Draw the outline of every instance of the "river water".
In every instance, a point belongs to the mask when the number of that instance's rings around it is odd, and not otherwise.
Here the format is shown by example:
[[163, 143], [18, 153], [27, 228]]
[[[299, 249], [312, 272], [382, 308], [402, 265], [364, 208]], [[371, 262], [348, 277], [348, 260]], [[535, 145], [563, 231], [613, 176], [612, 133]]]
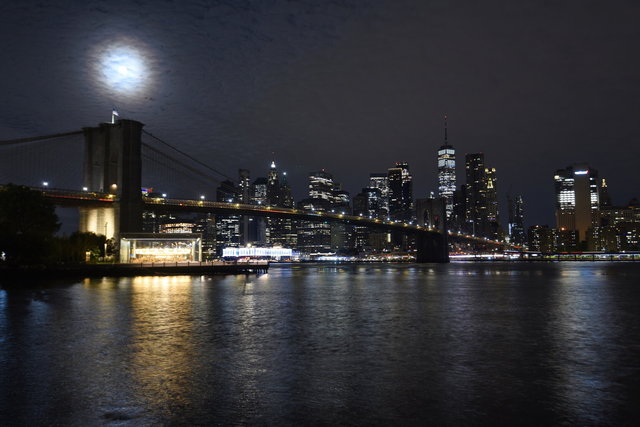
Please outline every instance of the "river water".
[[503, 425], [633, 425], [640, 421], [640, 263], [454, 263], [446, 265], [280, 265], [261, 276], [188, 276], [91, 279], [0, 288], [0, 425], [147, 425], [151, 424], [286, 425], [407, 425], [429, 422], [436, 425], [482, 424]]

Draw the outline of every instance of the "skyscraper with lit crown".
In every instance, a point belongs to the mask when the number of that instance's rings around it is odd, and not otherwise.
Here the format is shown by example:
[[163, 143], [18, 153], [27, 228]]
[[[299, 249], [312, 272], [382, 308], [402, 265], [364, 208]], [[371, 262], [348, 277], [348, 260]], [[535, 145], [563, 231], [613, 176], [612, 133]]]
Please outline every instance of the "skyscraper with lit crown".
[[586, 164], [580, 163], [558, 170], [554, 176], [556, 199], [556, 218], [557, 228], [562, 231], [569, 231], [574, 230], [578, 232], [578, 241], [587, 241], [587, 229], [599, 225], [599, 196], [598, 175], [597, 171]]
[[445, 207], [447, 219], [451, 218], [454, 209], [453, 196], [456, 189], [455, 155], [455, 149], [448, 143], [447, 126], [447, 117], [445, 114], [444, 119], [444, 143], [438, 150], [438, 190], [439, 196], [445, 199]]
[[[293, 207], [293, 199], [285, 171], [280, 176], [274, 159], [271, 163], [267, 178], [266, 199], [268, 205], [273, 206], [290, 208]], [[296, 242], [295, 229], [292, 219], [267, 217], [267, 243], [278, 246], [293, 247]]]

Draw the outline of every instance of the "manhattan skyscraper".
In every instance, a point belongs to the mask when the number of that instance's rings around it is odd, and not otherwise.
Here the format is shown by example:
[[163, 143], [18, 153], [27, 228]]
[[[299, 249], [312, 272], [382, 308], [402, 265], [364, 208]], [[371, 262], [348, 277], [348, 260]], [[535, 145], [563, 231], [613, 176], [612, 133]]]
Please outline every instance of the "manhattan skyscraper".
[[451, 218], [454, 208], [453, 196], [456, 188], [455, 155], [455, 149], [448, 143], [447, 126], [447, 114], [444, 117], [444, 143], [438, 150], [438, 192], [439, 196], [445, 199], [445, 207], [447, 219]]

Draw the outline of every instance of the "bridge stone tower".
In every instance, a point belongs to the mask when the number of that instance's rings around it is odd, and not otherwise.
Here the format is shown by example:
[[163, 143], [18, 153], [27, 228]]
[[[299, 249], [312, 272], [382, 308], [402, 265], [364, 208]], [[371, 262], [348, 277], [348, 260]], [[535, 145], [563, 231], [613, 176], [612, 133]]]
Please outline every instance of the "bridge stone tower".
[[[81, 212], [81, 230], [94, 232], [118, 239], [121, 232], [142, 232], [141, 164], [141, 135], [143, 124], [136, 121], [123, 119], [113, 123], [103, 123], [96, 127], [83, 128], [85, 140], [84, 185], [89, 191], [115, 194], [117, 203], [113, 212], [102, 215], [95, 212]], [[111, 219], [113, 223], [109, 232], [108, 219]]]
[[418, 233], [416, 240], [417, 252], [416, 261], [420, 263], [429, 262], [437, 262], [444, 263], [449, 262], [448, 239], [447, 221], [446, 210], [447, 202], [445, 198], [438, 198], [434, 199], [420, 199], [417, 204], [417, 213], [418, 225], [437, 230], [441, 233], [430, 233], [430, 237], [423, 233]]

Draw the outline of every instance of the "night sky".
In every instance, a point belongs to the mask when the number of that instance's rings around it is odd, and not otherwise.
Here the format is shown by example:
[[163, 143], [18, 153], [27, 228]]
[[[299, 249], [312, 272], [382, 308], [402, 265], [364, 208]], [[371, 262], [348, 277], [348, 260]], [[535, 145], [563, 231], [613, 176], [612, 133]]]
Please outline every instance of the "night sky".
[[[305, 196], [307, 172], [325, 168], [354, 195], [367, 185], [369, 172], [383, 172], [396, 161], [408, 161], [414, 177], [414, 196], [423, 197], [436, 188], [436, 151], [443, 139], [442, 114], [449, 115], [449, 140], [458, 151], [458, 183], [464, 182], [464, 153], [485, 152], [486, 164], [497, 168], [499, 192], [503, 201], [507, 192], [524, 195], [527, 225], [553, 222], [553, 177], [555, 170], [585, 160], [607, 179], [614, 203], [623, 204], [640, 193], [639, 155], [640, 125], [640, 1], [539, 1], [469, 2], [451, 1], [233, 1], [1, 1], [0, 6], [0, 44], [2, 56], [0, 71], [0, 140], [75, 130], [109, 120], [114, 105], [123, 117], [145, 122], [145, 129], [235, 178], [238, 168], [251, 169], [252, 178], [265, 175], [274, 151], [279, 168], [288, 171], [296, 200]], [[119, 56], [137, 56], [143, 67], [131, 62], [118, 81], [107, 78], [123, 68]], [[140, 83], [127, 80], [141, 75]]]

